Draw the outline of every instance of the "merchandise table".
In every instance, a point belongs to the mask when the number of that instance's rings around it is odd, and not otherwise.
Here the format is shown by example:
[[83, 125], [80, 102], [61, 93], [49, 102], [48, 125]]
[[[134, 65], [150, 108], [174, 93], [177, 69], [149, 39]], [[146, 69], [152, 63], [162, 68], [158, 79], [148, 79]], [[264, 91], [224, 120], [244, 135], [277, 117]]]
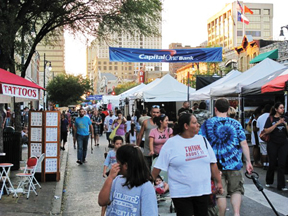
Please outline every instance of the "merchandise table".
[[14, 196], [18, 197], [16, 191], [15, 191], [13, 186], [9, 177], [9, 174], [11, 167], [14, 165], [10, 163], [0, 163], [0, 179], [2, 179], [2, 186], [0, 192], [0, 200], [2, 197], [2, 195], [4, 191], [5, 188], [7, 193], [9, 196], [9, 190], [6, 185], [6, 181], [8, 182], [11, 188], [12, 193], [14, 193]]

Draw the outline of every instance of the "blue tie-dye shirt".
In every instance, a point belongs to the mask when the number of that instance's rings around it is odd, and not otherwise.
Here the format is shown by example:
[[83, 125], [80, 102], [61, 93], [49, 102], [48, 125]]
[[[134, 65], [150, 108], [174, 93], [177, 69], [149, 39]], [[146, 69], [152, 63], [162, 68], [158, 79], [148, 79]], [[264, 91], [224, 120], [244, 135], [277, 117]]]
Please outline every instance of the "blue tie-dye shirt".
[[227, 117], [213, 117], [204, 122], [201, 127], [200, 134], [207, 138], [211, 145], [213, 149], [216, 156], [217, 160], [220, 164], [219, 169], [224, 170], [240, 170], [243, 166], [242, 159], [242, 149], [240, 143], [246, 139], [245, 133], [241, 124], [237, 120]]

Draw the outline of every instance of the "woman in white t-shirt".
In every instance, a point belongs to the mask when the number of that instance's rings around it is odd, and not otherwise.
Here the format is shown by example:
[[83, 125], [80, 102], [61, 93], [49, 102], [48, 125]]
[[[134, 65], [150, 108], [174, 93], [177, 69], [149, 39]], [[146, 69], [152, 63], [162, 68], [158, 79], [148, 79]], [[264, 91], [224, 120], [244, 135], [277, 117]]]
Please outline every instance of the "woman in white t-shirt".
[[157, 128], [155, 128], [151, 129], [149, 136], [149, 144], [150, 152], [149, 154], [154, 157], [154, 158], [158, 156], [162, 147], [165, 143], [173, 134], [173, 129], [168, 127], [168, 120], [169, 122], [168, 116], [164, 115], [166, 114], [162, 114], [158, 117], [153, 118], [153, 122], [157, 125]]
[[170, 194], [176, 209], [177, 209], [177, 216], [189, 216], [193, 215], [202, 216], [207, 216], [209, 195], [211, 194], [211, 173], [213, 179], [217, 182], [216, 187], [219, 193], [223, 193], [223, 191], [220, 174], [217, 165], [217, 161], [214, 153], [209, 143], [205, 138], [198, 134], [200, 127], [195, 116], [191, 114], [184, 114], [179, 117], [178, 128], [174, 128], [177, 135], [167, 140], [165, 144], [162, 148], [157, 161], [153, 169], [152, 174], [154, 179], [158, 176], [161, 170], [168, 171], [168, 178]]

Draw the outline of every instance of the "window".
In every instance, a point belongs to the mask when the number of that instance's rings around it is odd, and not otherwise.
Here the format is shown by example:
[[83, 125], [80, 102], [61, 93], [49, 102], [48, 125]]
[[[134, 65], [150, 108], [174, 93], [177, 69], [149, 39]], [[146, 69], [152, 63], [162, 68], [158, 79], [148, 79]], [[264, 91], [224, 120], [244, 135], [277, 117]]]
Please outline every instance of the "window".
[[109, 62], [109, 65], [112, 65], [112, 62]]
[[105, 66], [107, 62], [106, 61], [102, 62], [104, 63]]
[[265, 30], [269, 30], [270, 28], [270, 24], [264, 24], [264, 28]]
[[103, 70], [107, 70], [107, 66], [104, 66]]
[[[242, 36], [243, 34], [243, 32], [241, 31], [237, 31], [237, 36]], [[247, 34], [247, 31], [246, 32]]]
[[264, 32], [263, 35], [265, 37], [269, 37], [270, 36], [270, 32]]
[[129, 66], [129, 70], [132, 70], [132, 66]]
[[250, 22], [260, 22], [261, 21], [261, 17], [259, 16], [253, 16], [255, 15], [249, 17], [249, 19]]
[[263, 19], [263, 21], [270, 21], [270, 17], [268, 16], [264, 16]]
[[270, 15], [270, 9], [264, 9], [263, 12], [264, 15]]
[[114, 70], [118, 70], [118, 66], [114, 66]]
[[101, 61], [98, 61], [98, 64], [101, 65]]
[[109, 70], [112, 70], [112, 66], [109, 66]]
[[261, 14], [261, 10], [259, 9], [251, 9], [253, 13], [253, 15], [260, 15]]
[[101, 66], [99, 66], [98, 69], [101, 70]]
[[246, 35], [250, 35], [256, 37], [261, 37], [261, 31], [246, 31]]

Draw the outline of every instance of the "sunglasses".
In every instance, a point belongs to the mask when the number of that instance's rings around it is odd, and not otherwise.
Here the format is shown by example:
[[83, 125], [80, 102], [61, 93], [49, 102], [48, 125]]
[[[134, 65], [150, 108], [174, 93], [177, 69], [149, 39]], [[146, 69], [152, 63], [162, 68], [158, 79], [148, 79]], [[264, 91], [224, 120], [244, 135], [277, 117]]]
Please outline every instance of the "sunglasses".
[[153, 105], [152, 108], [156, 108], [160, 109], [160, 106], [158, 105]]
[[161, 114], [160, 117], [162, 118], [166, 116], [165, 114]]

